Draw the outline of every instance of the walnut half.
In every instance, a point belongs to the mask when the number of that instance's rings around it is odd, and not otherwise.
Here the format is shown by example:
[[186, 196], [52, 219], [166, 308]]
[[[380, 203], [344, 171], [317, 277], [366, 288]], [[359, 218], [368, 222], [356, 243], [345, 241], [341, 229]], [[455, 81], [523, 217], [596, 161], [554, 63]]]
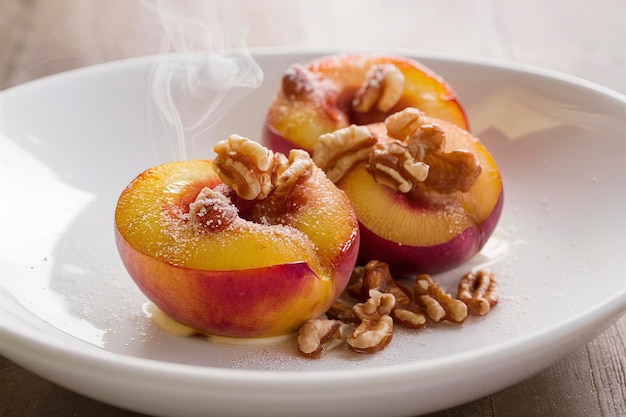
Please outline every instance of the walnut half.
[[390, 315], [395, 305], [395, 297], [389, 293], [382, 293], [376, 290], [371, 290], [369, 295], [370, 297], [366, 302], [357, 304], [353, 308], [355, 314], [362, 322], [350, 333], [346, 339], [346, 343], [351, 350], [361, 353], [371, 353], [379, 351], [388, 345], [392, 338], [393, 334], [393, 320]]
[[480, 270], [475, 272], [471, 272], [464, 275], [459, 283], [458, 287], [457, 298], [461, 300], [467, 304], [471, 313], [476, 315], [483, 316], [487, 314], [499, 301], [498, 288], [498, 284], [494, 275], [490, 270]]
[[323, 353], [327, 345], [334, 339], [341, 339], [340, 329], [342, 324], [339, 320], [317, 319], [313, 319], [306, 322], [299, 330], [297, 341], [300, 354], [309, 358], [317, 358]]
[[390, 187], [402, 193], [407, 193], [413, 189], [417, 184], [422, 183], [426, 180], [429, 174], [429, 166], [425, 163], [421, 161], [417, 161], [412, 157], [404, 143], [397, 140], [392, 140], [378, 143], [370, 154], [369, 161], [369, 168], [375, 180], [379, 183]]
[[465, 150], [456, 150], [445, 152], [446, 135], [442, 128], [436, 124], [424, 124], [407, 138], [406, 145], [409, 152], [414, 160], [421, 161], [430, 167], [429, 174], [424, 180], [424, 184], [440, 193], [451, 193], [456, 191], [467, 192], [481, 173], [480, 163], [475, 154]]
[[421, 274], [416, 279], [414, 286], [415, 298], [416, 302], [424, 308], [429, 318], [437, 323], [443, 320], [447, 320], [454, 323], [461, 323], [468, 317], [468, 306], [462, 301], [454, 298], [445, 292], [441, 286], [432, 279], [432, 277], [426, 274]]
[[376, 141], [367, 127], [362, 126], [351, 125], [332, 132], [321, 135], [315, 145], [313, 151], [313, 159], [316, 165], [320, 167], [332, 182], [337, 183], [357, 162], [367, 160], [372, 149]]
[[215, 159], [215, 168], [222, 181], [236, 192], [239, 197], [246, 200], [262, 200], [274, 195], [279, 198], [283, 195], [288, 194], [299, 178], [310, 174], [314, 163], [304, 150], [292, 150], [288, 158], [279, 153], [274, 153], [253, 140], [237, 135], [231, 135], [228, 139], [217, 143], [214, 148], [217, 155]]
[[404, 90], [405, 78], [404, 74], [393, 64], [378, 64], [371, 67], [367, 73], [364, 82], [356, 93], [353, 100], [352, 105], [353, 109], [358, 112], [364, 113], [368, 112], [375, 107], [379, 111], [386, 112], [392, 109], [398, 102], [401, 98]]

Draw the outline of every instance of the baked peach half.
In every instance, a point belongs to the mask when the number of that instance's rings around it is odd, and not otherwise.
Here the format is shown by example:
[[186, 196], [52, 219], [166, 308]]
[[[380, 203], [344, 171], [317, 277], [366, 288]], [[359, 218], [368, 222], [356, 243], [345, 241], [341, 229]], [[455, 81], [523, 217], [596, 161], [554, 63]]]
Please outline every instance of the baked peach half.
[[169, 317], [202, 333], [235, 337], [270, 337], [294, 332], [305, 322], [324, 313], [345, 287], [356, 261], [359, 244], [359, 231], [357, 219], [345, 193], [337, 188], [313, 162], [305, 151], [295, 150], [287, 156], [276, 154], [251, 140], [234, 135], [214, 146], [217, 156], [214, 161], [204, 160], [179, 161], [156, 166], [140, 174], [121, 192], [115, 212], [115, 237], [121, 258], [131, 277], [150, 300]]
[[492, 156], [476, 137], [452, 123], [427, 116], [417, 109], [408, 108], [386, 118], [385, 122], [361, 126], [352, 125], [321, 136], [314, 149], [314, 160], [340, 188], [346, 192], [352, 203], [361, 227], [361, 245], [359, 261], [363, 263], [376, 259], [388, 263], [395, 273], [404, 274], [439, 272], [460, 265], [481, 250], [496, 227], [503, 206], [503, 187], [500, 173]]
[[467, 119], [455, 93], [442, 77], [419, 62], [409, 58], [385, 54], [341, 54], [324, 57], [305, 64], [294, 64], [287, 68], [282, 78], [278, 93], [268, 110], [264, 126], [263, 142], [273, 150], [285, 153], [292, 148], [299, 148], [311, 151], [320, 135], [354, 124], [363, 125], [383, 121], [386, 117], [407, 107], [418, 108], [428, 115], [454, 123], [463, 128], [468, 129]]

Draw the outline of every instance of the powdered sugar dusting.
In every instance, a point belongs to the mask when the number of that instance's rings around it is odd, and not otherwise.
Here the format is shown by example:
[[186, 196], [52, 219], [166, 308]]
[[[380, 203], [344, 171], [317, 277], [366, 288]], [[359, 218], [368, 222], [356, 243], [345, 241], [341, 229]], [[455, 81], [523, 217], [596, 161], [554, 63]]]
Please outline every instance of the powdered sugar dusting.
[[238, 211], [227, 196], [219, 192], [208, 187], [204, 187], [198, 195], [193, 203], [190, 204], [187, 216], [194, 230], [195, 234], [201, 234], [207, 232], [216, 232], [225, 228], [232, 224], [238, 216]]
[[323, 98], [330, 92], [339, 92], [339, 86], [327, 79], [321, 77], [320, 74], [313, 72], [308, 68], [299, 64], [294, 64], [287, 68], [283, 76], [283, 93], [291, 100], [305, 98], [313, 100]]

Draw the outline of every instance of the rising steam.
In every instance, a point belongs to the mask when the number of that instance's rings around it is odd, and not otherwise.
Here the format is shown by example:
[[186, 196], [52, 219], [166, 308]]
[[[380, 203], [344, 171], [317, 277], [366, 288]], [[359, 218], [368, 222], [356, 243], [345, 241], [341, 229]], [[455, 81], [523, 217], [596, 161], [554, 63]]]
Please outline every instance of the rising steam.
[[156, 0], [148, 6], [156, 13], [164, 31], [163, 41], [160, 53], [151, 72], [150, 87], [154, 102], [163, 123], [174, 130], [174, 136], [170, 138], [175, 159], [188, 158], [187, 145], [212, 126], [238, 101], [247, 93], [260, 85], [263, 79], [263, 72], [246, 48], [247, 25], [244, 18], [229, 0]]

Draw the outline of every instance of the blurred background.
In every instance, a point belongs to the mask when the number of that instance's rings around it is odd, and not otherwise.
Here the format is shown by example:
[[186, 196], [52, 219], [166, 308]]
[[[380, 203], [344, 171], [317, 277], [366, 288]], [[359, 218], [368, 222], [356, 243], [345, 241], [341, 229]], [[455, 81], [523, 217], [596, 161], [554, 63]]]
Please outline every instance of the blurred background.
[[[234, 0], [229, 3], [239, 10], [247, 26], [246, 42], [248, 47], [383, 48], [408, 48], [434, 52], [503, 59], [570, 73], [622, 92], [626, 91], [626, 0], [569, 0], [565, 2], [538, 0], [340, 0]], [[155, 9], [167, 3], [163, 0], [0, 0], [0, 88], [5, 88], [47, 75], [83, 66], [159, 52], [162, 48], [163, 30]]]

